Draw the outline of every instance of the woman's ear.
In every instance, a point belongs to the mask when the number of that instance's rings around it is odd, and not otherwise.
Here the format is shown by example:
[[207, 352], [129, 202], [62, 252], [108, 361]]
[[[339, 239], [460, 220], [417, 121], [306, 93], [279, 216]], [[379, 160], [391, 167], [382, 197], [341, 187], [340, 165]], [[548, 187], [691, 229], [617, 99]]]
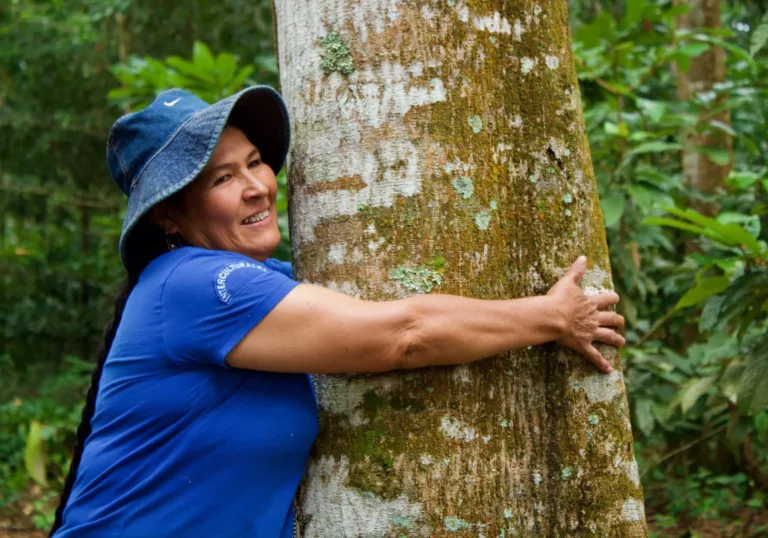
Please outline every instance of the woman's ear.
[[153, 223], [164, 230], [169, 235], [177, 234], [179, 232], [179, 228], [176, 222], [175, 213], [170, 205], [165, 201], [164, 201], [157, 204], [150, 209], [150, 217]]

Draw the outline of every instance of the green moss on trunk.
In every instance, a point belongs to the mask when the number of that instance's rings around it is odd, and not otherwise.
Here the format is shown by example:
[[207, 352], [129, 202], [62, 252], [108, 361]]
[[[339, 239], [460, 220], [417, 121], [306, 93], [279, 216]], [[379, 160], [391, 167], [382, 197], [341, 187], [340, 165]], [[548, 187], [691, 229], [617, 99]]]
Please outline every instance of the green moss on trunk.
[[[579, 254], [587, 254], [593, 271], [587, 280], [596, 288], [610, 288], [608, 253], [573, 65], [565, 0], [534, 2], [469, 1], [440, 3], [358, 2], [345, 8], [319, 0], [305, 13], [297, 13], [289, 0], [275, 0], [280, 48], [281, 83], [295, 123], [289, 173], [295, 270], [300, 278], [376, 301], [435, 291], [491, 299], [521, 297], [544, 293]], [[318, 381], [322, 426], [312, 469], [337, 468], [343, 486], [325, 476], [304, 489], [302, 504], [311, 521], [304, 529], [307, 536], [355, 535], [378, 536], [646, 536], [644, 521], [636, 519], [637, 506], [642, 507], [622, 378], [602, 376], [580, 357], [547, 345], [518, 351], [467, 366], [374, 376], [327, 377]], [[323, 46], [315, 40], [301, 42], [304, 31], [316, 36], [335, 31], [342, 35], [355, 71], [347, 76], [322, 70]], [[318, 483], [347, 489], [330, 492], [349, 501], [344, 511], [325, 498]], [[357, 522], [352, 511], [374, 505], [365, 522]]]

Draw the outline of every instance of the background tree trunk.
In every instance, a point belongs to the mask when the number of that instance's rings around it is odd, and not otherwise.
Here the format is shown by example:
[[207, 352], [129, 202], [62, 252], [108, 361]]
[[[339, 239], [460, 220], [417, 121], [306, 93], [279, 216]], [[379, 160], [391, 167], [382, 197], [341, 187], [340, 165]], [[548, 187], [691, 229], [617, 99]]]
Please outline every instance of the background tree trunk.
[[[733, 145], [731, 135], [712, 125], [724, 125], [726, 129], [730, 124], [730, 112], [726, 110], [715, 112], [723, 104], [716, 99], [700, 113], [703, 120], [695, 131], [686, 136], [683, 157], [684, 176], [686, 185], [707, 194], [714, 194], [718, 186], [722, 186], [731, 169], [733, 158]], [[715, 84], [724, 82], [726, 78], [725, 61], [725, 52], [721, 47], [711, 46], [709, 50], [691, 60], [689, 71], [677, 73], [677, 96], [684, 101], [690, 101], [699, 93], [712, 92]], [[679, 4], [689, 5], [689, 12], [677, 18], [677, 28], [685, 29], [721, 28], [721, 17], [719, 0], [677, 0]], [[717, 164], [707, 154], [695, 150], [696, 146], [726, 151], [730, 157], [728, 164]], [[710, 216], [716, 215], [718, 208], [717, 203], [696, 203], [696, 209]]]
[[[493, 299], [543, 294], [581, 253], [589, 256], [591, 267], [583, 285], [592, 294], [612, 288], [601, 210], [594, 181], [571, 50], [566, 0], [519, 2], [406, 2], [395, 0], [274, 0], [281, 87], [292, 116], [293, 140], [289, 168], [290, 207], [294, 265], [299, 278], [360, 297], [382, 301], [430, 291]], [[646, 536], [644, 512], [620, 363], [614, 351], [606, 349], [616, 369], [610, 376], [599, 373], [581, 357], [547, 344], [466, 366], [367, 376], [327, 376], [315, 378], [322, 429], [300, 497], [304, 537], [364, 536]]]

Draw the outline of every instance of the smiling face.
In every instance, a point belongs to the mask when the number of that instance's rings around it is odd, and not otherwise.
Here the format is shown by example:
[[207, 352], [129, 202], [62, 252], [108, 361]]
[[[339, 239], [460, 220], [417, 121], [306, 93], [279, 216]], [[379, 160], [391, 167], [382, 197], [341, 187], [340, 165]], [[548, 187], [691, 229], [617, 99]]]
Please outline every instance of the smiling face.
[[153, 208], [152, 220], [170, 234], [180, 234], [187, 244], [209, 249], [237, 252], [261, 261], [269, 257], [280, 242], [276, 208], [277, 182], [272, 168], [262, 161], [258, 150], [238, 128], [226, 127], [207, 165], [194, 182], [181, 192], [180, 204], [165, 202]]

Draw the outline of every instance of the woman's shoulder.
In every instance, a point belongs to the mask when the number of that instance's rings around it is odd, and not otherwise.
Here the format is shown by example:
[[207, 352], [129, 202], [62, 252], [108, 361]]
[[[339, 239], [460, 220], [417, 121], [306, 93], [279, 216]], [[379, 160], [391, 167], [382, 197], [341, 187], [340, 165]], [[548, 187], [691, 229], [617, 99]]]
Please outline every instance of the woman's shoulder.
[[259, 279], [276, 285], [275, 279], [291, 278], [291, 268], [289, 263], [271, 259], [261, 262], [238, 253], [191, 247], [183, 247], [162, 255], [150, 264], [141, 278], [160, 286], [164, 290], [163, 295], [178, 298], [191, 293], [197, 295], [198, 290], [211, 287], [219, 299], [225, 302], [238, 290]]
[[146, 276], [160, 277], [166, 279], [172, 276], [189, 275], [187, 276], [215, 271], [219, 268], [223, 269], [229, 266], [239, 265], [266, 268], [267, 266], [242, 254], [228, 251], [213, 250], [196, 247], [185, 246], [163, 254], [151, 262], [145, 270]]

